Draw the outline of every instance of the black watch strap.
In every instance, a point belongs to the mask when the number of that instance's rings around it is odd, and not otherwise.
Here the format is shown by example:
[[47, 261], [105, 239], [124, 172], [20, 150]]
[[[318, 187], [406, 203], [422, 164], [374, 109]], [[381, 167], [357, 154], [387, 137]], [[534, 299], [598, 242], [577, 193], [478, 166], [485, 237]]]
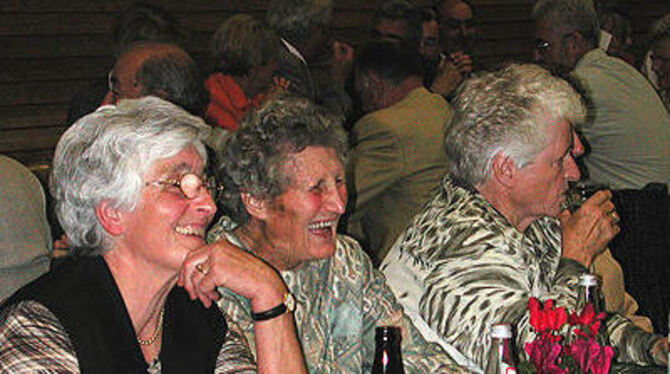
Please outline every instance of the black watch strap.
[[283, 314], [287, 311], [287, 307], [283, 302], [275, 307], [266, 311], [261, 312], [257, 313], [251, 312], [252, 319], [255, 321], [263, 321], [268, 320], [274, 318]]
[[266, 311], [261, 312], [257, 313], [251, 312], [252, 319], [255, 321], [263, 321], [271, 319], [280, 316], [288, 311], [293, 312], [296, 304], [295, 299], [292, 294], [286, 293], [284, 296], [284, 301], [280, 304], [273, 308]]

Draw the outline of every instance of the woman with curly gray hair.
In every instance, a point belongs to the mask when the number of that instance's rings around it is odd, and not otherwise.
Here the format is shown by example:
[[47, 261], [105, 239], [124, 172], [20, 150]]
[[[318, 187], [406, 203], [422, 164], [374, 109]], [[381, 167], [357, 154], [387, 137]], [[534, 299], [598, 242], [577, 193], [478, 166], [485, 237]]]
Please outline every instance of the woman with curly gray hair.
[[[133, 373], [187, 372], [196, 373], [257, 372], [253, 357], [243, 338], [217, 309], [192, 301], [196, 296], [174, 285], [191, 286], [211, 280], [200, 263], [182, 268], [182, 262], [188, 254], [204, 246], [205, 231], [216, 210], [211, 194], [218, 189], [204, 174], [206, 154], [202, 140], [208, 129], [202, 120], [169, 103], [153, 97], [121, 101], [117, 106], [106, 106], [78, 121], [61, 138], [56, 149], [51, 185], [60, 222], [78, 254], [52, 272], [20, 290], [2, 308], [0, 315], [0, 372]], [[277, 303], [287, 288], [273, 270], [256, 258], [223, 243], [216, 243], [216, 250], [227, 254], [226, 265], [217, 269], [229, 277], [218, 282], [245, 296], [254, 310]], [[290, 314], [271, 322], [257, 326], [256, 341], [259, 372], [305, 372]]]
[[[237, 131], [230, 134], [221, 150], [220, 179], [225, 186], [221, 200], [226, 215], [208, 234], [208, 240], [227, 242], [264, 261], [276, 269], [289, 287], [284, 302], [262, 313], [250, 309], [248, 302], [233, 289], [226, 287], [218, 288], [224, 299], [218, 304], [241, 328], [249, 341], [254, 342], [255, 327], [290, 310], [294, 312], [309, 373], [346, 373], [369, 372], [374, 354], [375, 326], [396, 325], [403, 329], [402, 353], [407, 373], [434, 373], [446, 370], [452, 361], [436, 346], [426, 343], [402, 311], [379, 272], [374, 268], [355, 240], [335, 232], [339, 218], [344, 212], [347, 197], [343, 163], [346, 146], [345, 135], [338, 120], [305, 99], [287, 99], [270, 102], [244, 120]], [[225, 266], [220, 252], [205, 249], [192, 254], [188, 262], [202, 262], [210, 269]], [[213, 293], [215, 281], [208, 286], [201, 284], [196, 291], [200, 296]]]

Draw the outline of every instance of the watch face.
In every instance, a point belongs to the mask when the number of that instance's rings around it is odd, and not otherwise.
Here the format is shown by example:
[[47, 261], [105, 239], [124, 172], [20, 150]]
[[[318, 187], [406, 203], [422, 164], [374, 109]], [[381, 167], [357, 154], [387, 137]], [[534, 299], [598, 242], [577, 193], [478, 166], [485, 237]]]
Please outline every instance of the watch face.
[[294, 297], [291, 293], [287, 293], [285, 296], [285, 298], [284, 303], [289, 311], [292, 312], [295, 310], [296, 302]]

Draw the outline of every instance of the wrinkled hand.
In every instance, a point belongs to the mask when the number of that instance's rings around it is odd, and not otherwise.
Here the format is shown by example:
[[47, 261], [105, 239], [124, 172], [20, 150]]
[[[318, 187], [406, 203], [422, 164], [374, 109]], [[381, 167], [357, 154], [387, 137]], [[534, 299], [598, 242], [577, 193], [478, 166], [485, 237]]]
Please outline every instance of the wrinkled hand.
[[668, 343], [668, 339], [664, 337], [656, 342], [652, 348], [650, 353], [652, 358], [656, 361], [656, 363], [664, 366], [668, 366], [668, 352], [670, 352], [670, 347]]
[[206, 308], [221, 297], [215, 287], [223, 286], [251, 301], [252, 310], [257, 311], [266, 310], [275, 306], [281, 302], [286, 291], [286, 287], [279, 275], [273, 268], [253, 255], [231, 244], [225, 240], [221, 240], [202, 247], [190, 253], [186, 258], [179, 273], [177, 284], [185, 288], [192, 299], [199, 298]]
[[469, 55], [465, 54], [460, 51], [456, 51], [449, 55], [451, 62], [455, 65], [456, 69], [461, 75], [463, 80], [467, 79], [472, 71], [472, 61]]
[[433, 92], [445, 96], [449, 94], [460, 85], [463, 80], [463, 77], [454, 64], [446, 59], [443, 59], [438, 66], [436, 74], [430, 89]]
[[344, 42], [334, 41], [333, 44], [333, 54], [330, 63], [330, 70], [334, 81], [340, 88], [344, 87], [351, 70], [352, 64], [353, 66], [354, 51], [352, 47]]
[[609, 241], [621, 230], [618, 225], [619, 217], [611, 200], [612, 195], [610, 191], [604, 190], [596, 193], [581, 206], [576, 212], [572, 213], [566, 210], [558, 214], [562, 229], [562, 257], [576, 260], [588, 268], [595, 257], [604, 250]]

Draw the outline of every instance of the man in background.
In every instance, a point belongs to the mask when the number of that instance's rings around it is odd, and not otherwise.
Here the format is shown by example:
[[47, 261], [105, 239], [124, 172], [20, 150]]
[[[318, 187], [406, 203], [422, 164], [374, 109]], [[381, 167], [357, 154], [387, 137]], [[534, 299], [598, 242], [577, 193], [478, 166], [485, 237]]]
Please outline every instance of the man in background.
[[442, 146], [442, 140], [451, 116], [450, 106], [442, 96], [430, 92], [423, 85], [421, 62], [417, 52], [401, 43], [389, 40], [376, 40], [364, 44], [357, 53], [355, 68], [356, 88], [361, 98], [362, 108], [367, 114], [355, 123], [351, 132], [351, 148], [347, 170], [350, 198], [348, 232], [361, 241], [376, 264], [380, 262], [397, 237], [430, 196], [447, 170], [447, 161]]
[[541, 0], [536, 3], [532, 13], [536, 28], [535, 60], [559, 75], [570, 79], [582, 89], [588, 103], [588, 118], [579, 128], [591, 150], [583, 157], [590, 184], [605, 184], [613, 189], [640, 189], [650, 182], [670, 183], [670, 118], [663, 104], [651, 85], [638, 71], [620, 59], [609, 56], [599, 48], [600, 27], [592, 2], [588, 0]]

